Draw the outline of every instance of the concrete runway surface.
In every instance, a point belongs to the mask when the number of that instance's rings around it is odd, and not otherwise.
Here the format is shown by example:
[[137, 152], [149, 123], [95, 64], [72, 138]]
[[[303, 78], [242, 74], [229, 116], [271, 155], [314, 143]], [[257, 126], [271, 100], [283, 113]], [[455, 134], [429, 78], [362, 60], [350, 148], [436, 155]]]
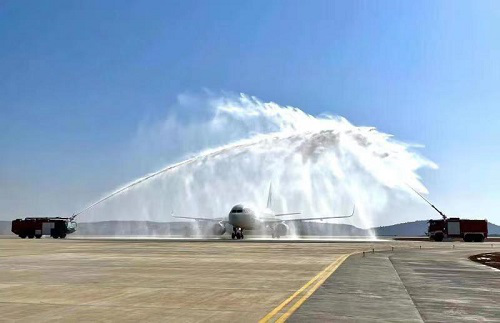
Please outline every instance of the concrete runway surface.
[[[442, 248], [400, 250], [372, 254], [351, 256], [321, 287], [313, 296], [291, 316], [290, 322], [319, 321], [332, 320], [340, 322], [500, 322], [500, 270], [470, 261], [467, 256], [478, 253], [478, 250], [492, 250], [491, 244], [459, 244], [441, 243]], [[493, 247], [499, 251], [500, 244]]]
[[[467, 275], [470, 266], [476, 271], [474, 277], [465, 278], [464, 288], [474, 288], [470, 280], [485, 277], [483, 293], [494, 300], [498, 297], [500, 272], [469, 261], [465, 257], [476, 252], [499, 250], [500, 244], [439, 243], [402, 241], [357, 242], [269, 241], [164, 240], [103, 239], [27, 240], [15, 238], [0, 239], [0, 321], [114, 321], [140, 321], [157, 322], [172, 321], [193, 322], [234, 321], [255, 322], [264, 318], [270, 321], [289, 319], [299, 321], [377, 319], [378, 314], [368, 315], [369, 307], [363, 312], [330, 312], [325, 309], [338, 308], [348, 309], [346, 299], [353, 305], [376, 300], [377, 309], [390, 308], [399, 302], [404, 310], [393, 319], [433, 320], [419, 309], [433, 313], [431, 294], [438, 300], [447, 298], [461, 288], [461, 275]], [[453, 267], [454, 262], [466, 267], [454, 272], [456, 276], [452, 282], [442, 278], [448, 271], [435, 262], [430, 267], [425, 261], [439, 261]], [[439, 286], [425, 293], [421, 291], [429, 281], [439, 281], [449, 289], [444, 296]], [[373, 293], [378, 287], [392, 285], [400, 297]], [[355, 292], [361, 281], [372, 281], [371, 286], [365, 285], [366, 291], [356, 296]], [[342, 290], [350, 298], [343, 298], [341, 294], [334, 295], [333, 290]], [[427, 273], [413, 279], [415, 272], [419, 273], [425, 269]], [[391, 267], [387, 262], [389, 255], [393, 255]], [[468, 302], [474, 304], [477, 298], [469, 297]], [[365, 258], [360, 254], [348, 255], [366, 251]], [[365, 298], [371, 291], [373, 298]], [[355, 274], [345, 277], [346, 272]], [[475, 309], [482, 308], [478, 302]], [[491, 290], [496, 285], [497, 293]]]

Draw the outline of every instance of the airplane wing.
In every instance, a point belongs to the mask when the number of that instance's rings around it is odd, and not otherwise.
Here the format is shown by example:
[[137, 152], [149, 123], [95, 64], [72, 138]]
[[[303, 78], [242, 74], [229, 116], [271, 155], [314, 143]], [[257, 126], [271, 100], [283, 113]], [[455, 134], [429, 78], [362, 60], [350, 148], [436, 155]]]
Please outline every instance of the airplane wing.
[[181, 216], [177, 216], [173, 214], [173, 211], [171, 214], [172, 217], [177, 218], [184, 219], [188, 219], [197, 221], [216, 222], [221, 223], [225, 223], [228, 221], [221, 218], [209, 218], [195, 217]]
[[275, 216], [279, 216], [292, 215], [297, 215], [302, 213], [300, 212], [294, 212], [292, 213], [283, 213], [275, 214]]
[[330, 219], [345, 218], [349, 218], [353, 216], [355, 212], [355, 207], [354, 205], [352, 213], [350, 215], [338, 216], [314, 217], [312, 218], [288, 219], [266, 219], [265, 222], [298, 222], [316, 220], [325, 220]]

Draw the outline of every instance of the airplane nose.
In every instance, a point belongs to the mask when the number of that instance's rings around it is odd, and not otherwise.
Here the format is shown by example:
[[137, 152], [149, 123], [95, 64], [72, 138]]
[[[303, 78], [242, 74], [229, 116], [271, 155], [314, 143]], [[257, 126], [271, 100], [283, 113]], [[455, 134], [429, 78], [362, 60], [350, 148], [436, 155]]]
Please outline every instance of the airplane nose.
[[243, 214], [237, 214], [231, 213], [229, 216], [229, 222], [234, 225], [239, 226], [241, 226], [243, 219]]

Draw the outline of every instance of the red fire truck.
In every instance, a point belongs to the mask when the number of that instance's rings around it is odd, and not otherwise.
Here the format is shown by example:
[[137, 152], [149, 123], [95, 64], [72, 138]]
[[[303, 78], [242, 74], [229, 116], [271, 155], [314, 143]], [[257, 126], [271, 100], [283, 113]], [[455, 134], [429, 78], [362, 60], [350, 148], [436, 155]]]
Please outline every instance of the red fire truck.
[[487, 220], [471, 220], [456, 218], [449, 218], [419, 193], [412, 188], [412, 190], [416, 193], [443, 217], [441, 220], [428, 220], [428, 229], [427, 234], [430, 240], [438, 241], [442, 241], [447, 238], [460, 238], [467, 242], [483, 242], [488, 235], [488, 224]]
[[442, 241], [446, 238], [461, 238], [467, 242], [483, 242], [488, 235], [488, 225], [487, 220], [469, 220], [457, 218], [448, 218], [441, 220], [428, 220], [428, 231], [427, 233], [430, 239], [436, 241]]
[[40, 238], [44, 235], [49, 235], [55, 239], [58, 238], [64, 239], [66, 235], [76, 231], [77, 224], [73, 220], [73, 218], [50, 217], [39, 217], [37, 218], [31, 217], [23, 219], [17, 219], [12, 221], [12, 232], [22, 238]]

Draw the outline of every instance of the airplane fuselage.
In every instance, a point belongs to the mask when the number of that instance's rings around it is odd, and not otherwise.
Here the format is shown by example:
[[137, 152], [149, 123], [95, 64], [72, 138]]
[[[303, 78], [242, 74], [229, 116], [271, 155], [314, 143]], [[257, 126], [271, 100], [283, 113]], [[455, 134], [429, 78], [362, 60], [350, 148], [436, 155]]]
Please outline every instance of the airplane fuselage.
[[240, 204], [234, 206], [231, 210], [228, 215], [228, 223], [234, 228], [238, 228], [244, 230], [254, 230], [260, 228], [262, 225], [254, 211], [250, 208]]

